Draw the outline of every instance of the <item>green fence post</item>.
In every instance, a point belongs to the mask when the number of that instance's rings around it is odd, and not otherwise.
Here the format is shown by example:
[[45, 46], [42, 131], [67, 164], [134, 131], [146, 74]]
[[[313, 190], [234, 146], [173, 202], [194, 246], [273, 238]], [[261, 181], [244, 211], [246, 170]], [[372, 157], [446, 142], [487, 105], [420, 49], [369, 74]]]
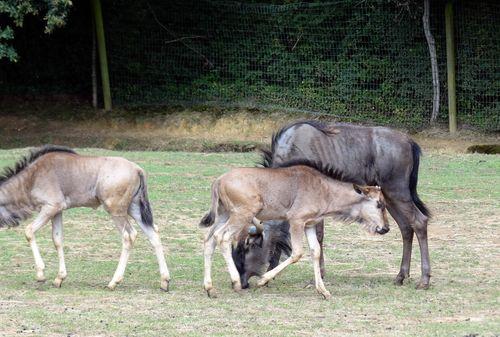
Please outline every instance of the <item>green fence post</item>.
[[454, 34], [453, 11], [453, 5], [451, 0], [449, 0], [446, 5], [445, 10], [446, 41], [447, 69], [448, 97], [449, 121], [449, 130], [451, 134], [455, 134], [457, 130], [457, 121], [456, 98], [456, 68]]
[[102, 84], [103, 91], [104, 109], [109, 112], [112, 109], [109, 76], [105, 43], [104, 31], [101, 5], [100, 0], [91, 0], [91, 5], [93, 13], [96, 31], [97, 42], [99, 58]]

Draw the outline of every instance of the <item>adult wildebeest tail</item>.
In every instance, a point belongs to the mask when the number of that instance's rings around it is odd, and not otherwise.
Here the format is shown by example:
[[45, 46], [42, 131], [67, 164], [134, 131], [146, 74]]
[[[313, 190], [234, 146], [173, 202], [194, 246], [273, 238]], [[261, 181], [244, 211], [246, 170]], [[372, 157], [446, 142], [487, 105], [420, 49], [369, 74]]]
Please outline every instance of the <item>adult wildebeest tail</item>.
[[410, 176], [409, 187], [412, 199], [417, 208], [421, 211], [421, 213], [428, 217], [432, 216], [430, 212], [424, 203], [419, 197], [417, 193], [418, 172], [419, 166], [419, 159], [421, 154], [421, 150], [419, 145], [413, 141], [411, 141], [411, 145], [413, 161], [413, 167]]
[[141, 171], [139, 174], [140, 180], [140, 184], [138, 192], [139, 198], [139, 203], [142, 222], [147, 226], [153, 226], [153, 216], [149, 200], [148, 198], [147, 187], [144, 175]]
[[218, 180], [217, 180], [212, 184], [211, 193], [211, 207], [208, 213], [205, 214], [201, 220], [199, 224], [199, 227], [208, 227], [212, 226], [215, 220], [216, 212], [219, 202], [219, 187]]

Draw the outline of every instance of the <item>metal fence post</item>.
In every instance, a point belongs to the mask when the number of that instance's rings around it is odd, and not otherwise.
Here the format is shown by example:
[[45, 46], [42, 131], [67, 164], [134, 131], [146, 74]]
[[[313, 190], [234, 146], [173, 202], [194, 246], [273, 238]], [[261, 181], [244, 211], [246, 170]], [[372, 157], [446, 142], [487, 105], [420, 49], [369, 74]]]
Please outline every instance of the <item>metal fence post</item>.
[[103, 22], [102, 16], [102, 12], [100, 0], [91, 0], [91, 5], [93, 13], [96, 31], [97, 42], [100, 65], [100, 68], [103, 92], [104, 108], [106, 111], [110, 111], [112, 109], [111, 100], [110, 85], [108, 68], [106, 51], [105, 42]]
[[446, 3], [445, 12], [446, 44], [447, 66], [448, 99], [449, 121], [449, 130], [451, 134], [455, 134], [457, 130], [457, 122], [456, 99], [456, 69], [455, 48], [454, 33], [453, 10], [453, 5], [451, 0]]

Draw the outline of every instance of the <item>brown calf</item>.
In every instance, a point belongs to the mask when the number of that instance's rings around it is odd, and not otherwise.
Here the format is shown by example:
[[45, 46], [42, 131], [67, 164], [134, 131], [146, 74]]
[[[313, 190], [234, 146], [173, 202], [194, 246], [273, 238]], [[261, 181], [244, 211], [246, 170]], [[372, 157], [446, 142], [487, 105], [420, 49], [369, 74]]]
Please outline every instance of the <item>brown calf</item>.
[[204, 287], [210, 297], [216, 295], [212, 285], [211, 274], [212, 255], [218, 243], [221, 247], [222, 253], [226, 261], [234, 288], [238, 292], [241, 288], [240, 276], [233, 260], [231, 252], [232, 241], [239, 240], [246, 235], [251, 224], [267, 220], [287, 220], [290, 224], [292, 255], [277, 267], [265, 273], [258, 283], [259, 287], [265, 285], [287, 266], [298, 261], [303, 254], [302, 237], [306, 234], [313, 261], [316, 290], [326, 298], [331, 297], [321, 278], [319, 260], [321, 251], [316, 235], [315, 225], [326, 217], [330, 217], [349, 222], [361, 222], [369, 232], [383, 234], [389, 230], [383, 196], [379, 187], [359, 186], [337, 180], [340, 176], [334, 171], [308, 161], [284, 163], [280, 168], [242, 168], [234, 169], [218, 178], [212, 185], [212, 202], [211, 209], [200, 222], [200, 226], [211, 227], [205, 238], [204, 248], [205, 268]]
[[62, 211], [76, 207], [89, 207], [96, 208], [101, 204], [110, 215], [121, 236], [123, 245], [119, 263], [114, 275], [108, 286], [112, 290], [122, 281], [131, 248], [138, 233], [129, 222], [129, 215], [137, 222], [153, 246], [158, 260], [161, 278], [161, 289], [168, 290], [169, 276], [157, 227], [153, 222], [153, 218], [148, 198], [144, 171], [137, 165], [123, 158], [115, 157], [98, 157], [82, 156], [67, 148], [52, 146], [45, 146], [19, 161], [13, 169], [7, 169], [0, 179], [0, 226], [15, 226], [35, 212], [39, 212], [38, 216], [25, 228], [25, 234], [33, 252], [36, 270], [37, 281], [45, 281], [44, 270], [45, 266], [40, 254], [35, 238], [35, 233], [50, 220], [52, 220], [52, 235], [59, 259], [59, 272], [54, 282], [55, 287], [60, 287], [67, 275], [63, 251]]

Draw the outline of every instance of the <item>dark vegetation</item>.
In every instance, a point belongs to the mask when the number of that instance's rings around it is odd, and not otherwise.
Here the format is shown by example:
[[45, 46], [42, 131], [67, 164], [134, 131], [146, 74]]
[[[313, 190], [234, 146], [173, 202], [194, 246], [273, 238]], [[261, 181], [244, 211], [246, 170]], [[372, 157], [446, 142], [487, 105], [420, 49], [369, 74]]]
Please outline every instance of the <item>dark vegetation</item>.
[[[277, 108], [287, 111], [305, 110], [353, 121], [395, 125], [416, 129], [427, 126], [430, 116], [432, 93], [430, 62], [421, 22], [421, 7], [415, 6], [407, 10], [392, 2], [378, 0], [321, 2], [304, 3], [276, 1], [261, 4], [224, 1], [147, 1], [114, 0], [103, 2], [103, 6], [112, 92], [115, 106], [188, 105], [202, 105], [253, 107], [263, 110]], [[19, 55], [19, 63], [0, 62], [0, 95], [27, 96], [53, 95], [65, 99], [77, 97], [88, 105], [91, 93], [91, 65], [92, 33], [88, 2], [75, 2], [65, 27], [59, 28], [50, 35], [43, 34], [44, 24], [39, 18], [26, 17], [24, 28], [16, 31], [14, 45]], [[499, 130], [500, 43], [497, 31], [500, 8], [496, 1], [471, 1], [456, 2], [457, 86], [459, 121], [462, 125], [491, 130]], [[445, 41], [444, 37], [443, 0], [432, 3], [431, 24], [436, 40], [442, 90], [440, 122], [447, 122]]]

